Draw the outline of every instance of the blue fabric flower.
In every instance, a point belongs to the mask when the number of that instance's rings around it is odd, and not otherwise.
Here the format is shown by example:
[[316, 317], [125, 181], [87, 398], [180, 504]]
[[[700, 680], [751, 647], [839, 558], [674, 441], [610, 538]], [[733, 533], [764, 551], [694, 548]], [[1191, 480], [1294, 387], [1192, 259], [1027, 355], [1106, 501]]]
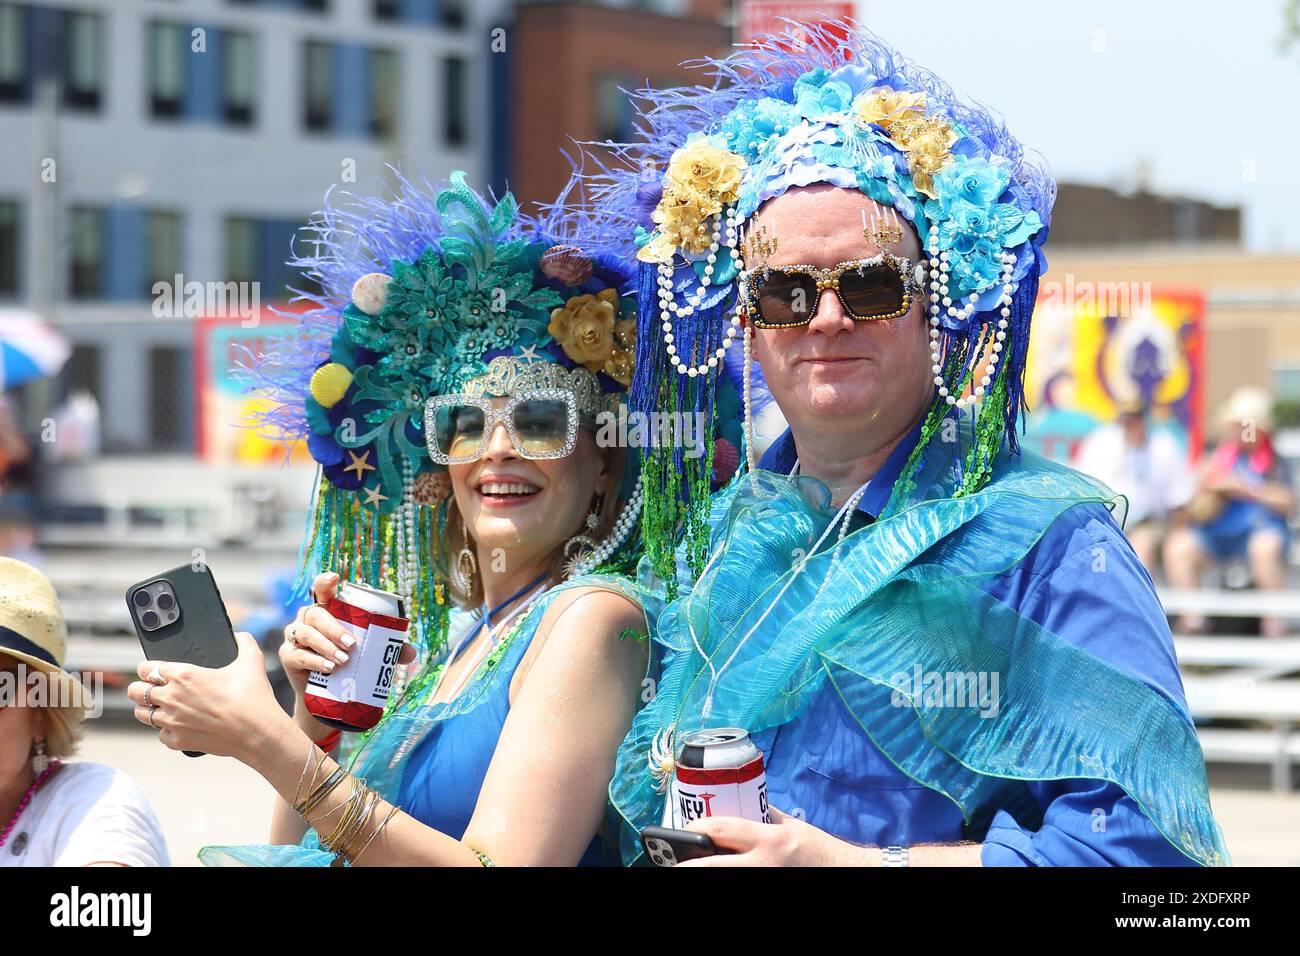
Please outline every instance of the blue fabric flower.
[[765, 97], [757, 100], [744, 100], [722, 120], [719, 131], [727, 148], [750, 159], [772, 139], [785, 133], [800, 121], [800, 114], [794, 105], [772, 97]]
[[831, 113], [841, 112], [848, 109], [854, 97], [854, 91], [848, 84], [842, 81], [829, 79], [829, 71], [820, 67], [802, 75], [795, 85], [796, 107], [800, 115], [808, 119], [819, 119]]
[[933, 177], [934, 187], [941, 208], [947, 215], [953, 204], [959, 201], [986, 208], [996, 202], [1010, 181], [1010, 176], [1005, 167], [993, 164], [985, 160], [956, 155]]

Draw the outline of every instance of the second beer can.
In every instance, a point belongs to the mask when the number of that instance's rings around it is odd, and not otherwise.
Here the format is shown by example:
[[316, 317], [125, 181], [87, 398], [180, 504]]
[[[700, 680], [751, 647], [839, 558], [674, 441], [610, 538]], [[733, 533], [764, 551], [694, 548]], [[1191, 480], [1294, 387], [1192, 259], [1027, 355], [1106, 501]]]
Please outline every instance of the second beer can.
[[682, 736], [682, 755], [677, 759], [673, 781], [672, 827], [679, 828], [696, 819], [721, 816], [734, 816], [758, 822], [770, 823], [763, 756], [744, 729], [736, 728], [715, 728], [695, 731]]

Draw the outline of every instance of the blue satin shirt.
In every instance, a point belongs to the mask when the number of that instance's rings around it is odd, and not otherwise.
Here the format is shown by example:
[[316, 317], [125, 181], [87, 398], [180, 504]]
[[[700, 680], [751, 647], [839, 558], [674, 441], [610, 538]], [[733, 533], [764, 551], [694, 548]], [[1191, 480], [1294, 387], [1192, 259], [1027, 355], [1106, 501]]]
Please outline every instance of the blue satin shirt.
[[[1108, 510], [1102, 504], [1085, 504], [1066, 510], [1019, 564], [984, 585], [990, 594], [1064, 639], [1138, 679], [1173, 702], [1191, 724], [1167, 620], [1149, 575]], [[965, 839], [962, 814], [950, 799], [907, 776], [874, 745], [829, 684], [796, 719], [754, 736], [766, 756], [770, 804], [850, 842], [879, 846], [958, 842]], [[998, 811], [983, 839], [982, 862], [985, 866], [1182, 866], [1197, 865], [1166, 840], [1123, 789], [1108, 781], [1075, 779], [1035, 782], [1028, 786], [1044, 813], [1040, 828], [1028, 830], [1006, 811]], [[919, 425], [899, 444], [871, 482], [858, 507], [868, 521], [880, 513], [920, 435]], [[765, 453], [759, 467], [785, 474], [793, 470], [797, 453], [789, 429]]]

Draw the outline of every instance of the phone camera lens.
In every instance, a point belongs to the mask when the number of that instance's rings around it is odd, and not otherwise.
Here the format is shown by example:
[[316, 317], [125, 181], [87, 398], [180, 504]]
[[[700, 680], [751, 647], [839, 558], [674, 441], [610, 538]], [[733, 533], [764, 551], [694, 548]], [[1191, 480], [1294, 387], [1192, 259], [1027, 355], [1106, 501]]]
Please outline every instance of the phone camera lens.
[[135, 592], [133, 596], [133, 600], [137, 607], [145, 607], [149, 605], [151, 600], [150, 596], [147, 591], [142, 589]]
[[652, 859], [655, 864], [661, 866], [664, 864], [664, 860], [662, 856], [658, 854], [653, 854]]
[[169, 610], [174, 606], [175, 602], [171, 594], [167, 593], [161, 593], [157, 599], [157, 605], [160, 610]]
[[154, 611], [150, 610], [145, 612], [141, 618], [142, 625], [147, 629], [153, 629], [157, 627], [159, 622], [159, 617]]

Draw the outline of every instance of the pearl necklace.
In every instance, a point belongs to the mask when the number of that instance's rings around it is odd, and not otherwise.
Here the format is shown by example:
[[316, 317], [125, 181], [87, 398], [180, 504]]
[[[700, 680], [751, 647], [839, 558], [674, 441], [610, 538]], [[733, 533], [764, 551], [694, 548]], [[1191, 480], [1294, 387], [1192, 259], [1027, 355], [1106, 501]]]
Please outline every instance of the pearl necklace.
[[[742, 323], [743, 295], [738, 297], [737, 308], [726, 331], [723, 343], [700, 365], [686, 364], [678, 354], [674, 342], [673, 317], [686, 318], [692, 315], [700, 305], [708, 288], [711, 284], [720, 245], [722, 213], [713, 215], [712, 235], [703, 275], [698, 290], [688, 295], [686, 304], [678, 305], [674, 299], [673, 286], [674, 267], [671, 259], [659, 264], [657, 281], [663, 339], [671, 364], [680, 375], [695, 377], [706, 374], [717, 367], [734, 341]], [[733, 268], [739, 273], [741, 266], [741, 256], [737, 239], [737, 205], [732, 205], [726, 209], [725, 233]]]
[[944, 310], [959, 322], [964, 322], [974, 313], [979, 294], [972, 292], [960, 307], [954, 305], [950, 297], [948, 284], [951, 268], [948, 251], [939, 252], [938, 237], [933, 236], [930, 245], [930, 281], [929, 330], [933, 380], [946, 404], [961, 410], [983, 398], [990, 385], [1002, 353], [1009, 323], [1011, 297], [1017, 286], [1012, 277], [1016, 259], [1015, 254], [1004, 251], [1001, 255], [1002, 268], [1000, 278], [1003, 288], [1000, 304], [1000, 316], [988, 363], [990, 367], [988, 373], [982, 376], [971, 397], [951, 395], [942, 374], [941, 346], [941, 314]]
[[0, 847], [4, 846], [22, 814], [37, 791], [47, 778], [63, 764], [56, 757], [42, 773], [38, 775], [26, 792], [10, 820], [0, 835]]
[[612, 556], [624, 542], [637, 523], [643, 504], [643, 477], [638, 476], [634, 491], [618, 517], [608, 537], [596, 548], [576, 561], [568, 577], [574, 577], [584, 574], [598, 566]]

